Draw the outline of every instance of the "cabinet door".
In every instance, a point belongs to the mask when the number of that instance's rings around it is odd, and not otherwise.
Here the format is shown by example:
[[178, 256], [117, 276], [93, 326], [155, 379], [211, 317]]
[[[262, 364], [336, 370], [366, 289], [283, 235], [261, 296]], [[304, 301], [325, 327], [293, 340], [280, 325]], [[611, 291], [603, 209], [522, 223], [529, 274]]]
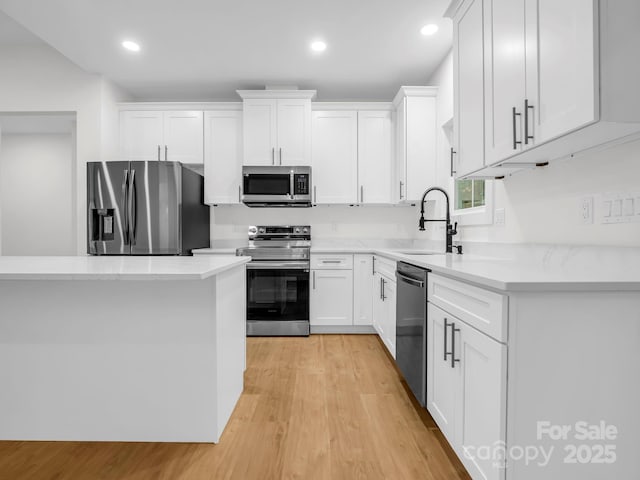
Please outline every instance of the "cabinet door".
[[358, 174], [360, 189], [358, 193], [360, 203], [369, 204], [386, 204], [391, 203], [391, 186], [392, 170], [391, 166], [392, 150], [392, 136], [391, 111], [360, 111], [358, 115]]
[[354, 282], [354, 313], [353, 317], [354, 321], [354, 325], [373, 325], [373, 301], [375, 293], [373, 287], [373, 272], [372, 255], [354, 255], [354, 268], [353, 272]]
[[468, 455], [459, 456], [473, 478], [484, 478], [490, 480], [500, 480], [504, 470], [494, 465], [495, 459], [474, 455], [479, 447], [485, 448], [505, 441], [506, 403], [506, 346], [483, 334], [461, 321], [454, 318], [454, 325], [450, 328], [450, 332], [455, 330], [453, 339], [455, 359], [459, 359], [455, 368], [458, 380], [456, 400], [455, 444], [461, 452], [467, 451]]
[[465, 9], [456, 20], [454, 27], [454, 147], [456, 153], [456, 176], [462, 176], [484, 167], [484, 63], [483, 8], [484, 0], [474, 0], [469, 2]]
[[442, 310], [430, 303], [428, 305], [427, 328], [427, 408], [430, 413], [449, 442], [455, 449], [455, 414], [458, 377], [456, 369], [451, 367], [451, 326], [445, 327], [445, 319], [450, 326], [453, 318]]
[[426, 189], [435, 184], [436, 178], [436, 161], [437, 151], [436, 128], [437, 123], [436, 96], [430, 97], [417, 96], [406, 98], [406, 179], [405, 200], [412, 201], [420, 200], [423, 193]]
[[596, 15], [598, 2], [594, 0], [566, 0], [559, 2], [552, 0], [527, 0], [526, 18], [527, 22], [527, 98], [531, 107], [529, 111], [529, 134], [534, 138], [529, 140], [530, 144], [540, 143], [561, 135], [595, 121], [598, 117], [596, 53], [594, 47], [597, 38]]
[[384, 319], [386, 314], [385, 310], [386, 306], [382, 300], [382, 274], [377, 273], [373, 276], [372, 289], [372, 294], [373, 301], [372, 308], [373, 326], [381, 339], [385, 336], [384, 327]]
[[204, 120], [205, 136], [204, 140], [205, 170], [205, 202], [209, 204], [229, 204], [240, 203], [242, 179], [242, 111], [207, 111]]
[[274, 99], [247, 99], [243, 101], [243, 139], [244, 165], [276, 165], [277, 124], [277, 101]]
[[[522, 114], [525, 95], [525, 0], [485, 0], [485, 32], [489, 32], [485, 37], [485, 69], [486, 75], [485, 92], [486, 108], [485, 112], [486, 162], [491, 164], [510, 157], [522, 150], [522, 134], [523, 118]], [[512, 112], [515, 107], [516, 115]]]
[[313, 202], [321, 204], [348, 204], [357, 202], [357, 170], [358, 166], [357, 111], [315, 111], [312, 115], [312, 154]]
[[304, 99], [279, 99], [277, 102], [277, 142], [276, 161], [278, 165], [286, 165], [290, 166], [307, 165], [311, 165], [311, 104], [310, 100]]
[[353, 270], [312, 270], [312, 286], [310, 294], [310, 325], [353, 325]]
[[164, 141], [162, 157], [165, 161], [176, 161], [191, 164], [203, 164], [204, 159], [203, 150], [203, 112], [199, 111], [169, 111], [164, 113]]
[[396, 282], [383, 277], [383, 297], [385, 317], [384, 320], [384, 333], [383, 340], [393, 358], [396, 359]]
[[124, 111], [120, 113], [120, 154], [122, 160], [133, 161], [140, 161], [159, 160], [164, 157], [163, 128], [163, 112], [155, 111]]
[[396, 179], [397, 183], [392, 189], [393, 197], [400, 202], [407, 200], [406, 189], [407, 181], [406, 158], [406, 141], [407, 137], [406, 124], [406, 106], [407, 100], [405, 97], [397, 108], [395, 114], [395, 149], [396, 153], [395, 162]]

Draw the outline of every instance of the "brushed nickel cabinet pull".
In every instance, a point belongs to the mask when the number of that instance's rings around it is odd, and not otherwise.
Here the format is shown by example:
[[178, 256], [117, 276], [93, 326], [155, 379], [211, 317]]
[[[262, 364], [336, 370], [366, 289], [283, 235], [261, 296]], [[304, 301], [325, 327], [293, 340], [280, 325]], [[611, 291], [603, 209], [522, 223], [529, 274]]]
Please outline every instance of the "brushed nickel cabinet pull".
[[534, 105], [529, 105], [528, 99], [525, 99], [524, 106], [524, 141], [525, 145], [529, 145], [529, 140], [533, 140], [535, 136], [529, 134], [529, 110], [532, 110], [533, 114]]
[[460, 332], [460, 329], [455, 328], [455, 322], [451, 323], [452, 332], [451, 353], [451, 368], [455, 368], [455, 364], [456, 362], [460, 362], [460, 359], [456, 359], [455, 356], [455, 334], [456, 332]]
[[522, 144], [522, 141], [518, 141], [517, 138], [516, 117], [521, 115], [520, 113], [516, 111], [516, 107], [512, 107], [512, 115], [513, 137], [513, 149], [517, 151], [517, 146]]

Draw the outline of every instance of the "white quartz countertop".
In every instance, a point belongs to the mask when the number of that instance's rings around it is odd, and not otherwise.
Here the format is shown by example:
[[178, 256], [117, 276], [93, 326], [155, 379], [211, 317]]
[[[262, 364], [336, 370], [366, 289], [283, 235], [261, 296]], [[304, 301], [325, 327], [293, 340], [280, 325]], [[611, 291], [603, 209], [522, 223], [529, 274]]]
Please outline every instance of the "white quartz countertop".
[[461, 255], [451, 254], [414, 255], [380, 250], [374, 253], [431, 270], [432, 272], [498, 290], [507, 291], [601, 291], [605, 290], [620, 291], [640, 291], [640, 270], [631, 268], [616, 268], [598, 263], [580, 262], [561, 262], [556, 259], [549, 261], [537, 261], [530, 259], [504, 259], [465, 254]]
[[243, 265], [249, 261], [251, 257], [217, 256], [167, 256], [66, 256], [36, 257], [0, 256], [0, 280], [194, 280], [202, 280], [232, 268]]
[[[311, 254], [374, 254], [428, 269], [435, 273], [501, 291], [640, 291], [640, 258], [636, 252], [628, 249], [614, 249], [600, 254], [598, 250], [581, 247], [537, 249], [537, 254], [525, 255], [521, 254], [513, 258], [501, 258], [471, 254], [447, 254], [425, 250], [380, 248], [364, 246], [346, 246], [332, 245], [324, 247], [311, 247]], [[214, 254], [229, 253], [229, 249], [214, 249], [201, 249], [200, 253]]]

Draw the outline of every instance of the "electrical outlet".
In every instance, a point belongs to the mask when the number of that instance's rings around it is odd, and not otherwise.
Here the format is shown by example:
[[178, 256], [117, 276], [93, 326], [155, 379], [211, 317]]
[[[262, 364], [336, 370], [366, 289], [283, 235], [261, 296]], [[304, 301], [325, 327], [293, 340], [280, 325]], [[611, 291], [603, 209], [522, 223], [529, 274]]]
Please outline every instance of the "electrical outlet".
[[495, 210], [495, 225], [505, 225], [505, 210], [504, 208], [500, 208]]
[[583, 224], [592, 224], [594, 220], [594, 212], [593, 214], [594, 206], [594, 198], [591, 196], [586, 196], [581, 198], [580, 211], [581, 219]]

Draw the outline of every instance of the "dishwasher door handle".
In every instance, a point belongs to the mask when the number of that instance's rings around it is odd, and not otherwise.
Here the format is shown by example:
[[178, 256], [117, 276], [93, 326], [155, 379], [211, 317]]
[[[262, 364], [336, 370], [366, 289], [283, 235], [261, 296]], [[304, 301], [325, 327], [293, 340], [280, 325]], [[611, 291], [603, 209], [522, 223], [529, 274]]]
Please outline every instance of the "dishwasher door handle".
[[422, 281], [414, 279], [410, 277], [404, 275], [399, 272], [396, 271], [396, 277], [402, 281], [416, 287], [423, 288], [425, 283]]

